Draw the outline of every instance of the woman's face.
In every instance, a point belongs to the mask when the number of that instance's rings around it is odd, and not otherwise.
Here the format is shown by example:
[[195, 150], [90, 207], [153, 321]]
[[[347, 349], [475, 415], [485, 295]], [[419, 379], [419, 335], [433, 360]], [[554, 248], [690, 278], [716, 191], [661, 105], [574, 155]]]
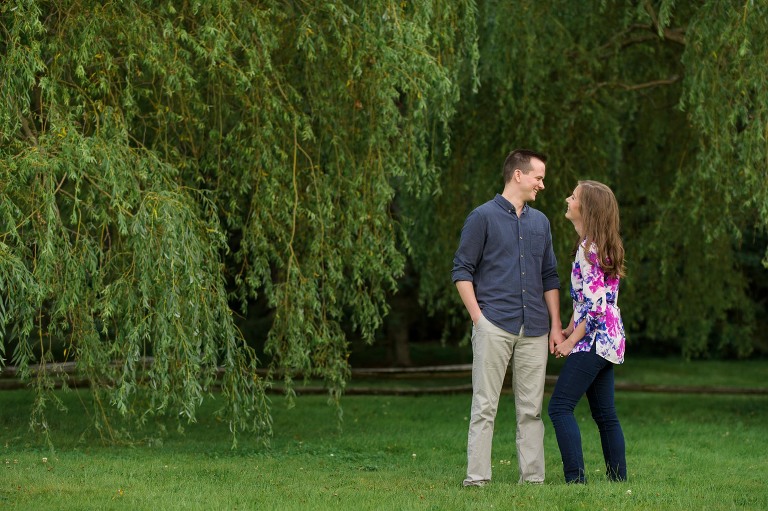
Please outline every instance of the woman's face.
[[572, 222], [581, 220], [580, 203], [579, 197], [580, 191], [579, 186], [577, 186], [569, 197], [566, 198], [567, 208], [565, 216]]

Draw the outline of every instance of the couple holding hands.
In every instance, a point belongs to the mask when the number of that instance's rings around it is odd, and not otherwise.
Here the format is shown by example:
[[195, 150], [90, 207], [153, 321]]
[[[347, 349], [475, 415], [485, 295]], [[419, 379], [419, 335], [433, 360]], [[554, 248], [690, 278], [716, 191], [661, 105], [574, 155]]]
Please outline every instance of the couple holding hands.
[[473, 361], [472, 377], [473, 393], [467, 447], [468, 463], [464, 486], [482, 486], [491, 481], [491, 452], [495, 418], [506, 371], [511, 362], [517, 426], [516, 441], [520, 482], [543, 483], [545, 476], [544, 447], [544, 426], [541, 415], [548, 353], [566, 358], [549, 403], [548, 412], [557, 436], [566, 483], [586, 483], [580, 432], [573, 410], [586, 393], [592, 416], [599, 428], [607, 478], [616, 481], [626, 481], [625, 441], [614, 405], [614, 366], [624, 360], [625, 334], [617, 302], [620, 277], [624, 276], [624, 250], [620, 236], [618, 205], [612, 190], [602, 183], [581, 180], [567, 199], [566, 217], [576, 230], [571, 277], [572, 317], [564, 328], [560, 320], [559, 283], [549, 221], [544, 214], [528, 205], [544, 187], [546, 156], [530, 150], [514, 150], [507, 156], [503, 168], [504, 190], [471, 212], [464, 223], [451, 277], [473, 322], [472, 337]]

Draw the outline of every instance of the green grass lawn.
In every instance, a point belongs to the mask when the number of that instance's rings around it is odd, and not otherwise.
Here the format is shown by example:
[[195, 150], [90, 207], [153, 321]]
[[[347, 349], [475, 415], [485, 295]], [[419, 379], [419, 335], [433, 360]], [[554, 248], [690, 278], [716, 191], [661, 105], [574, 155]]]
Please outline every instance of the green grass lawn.
[[[48, 450], [42, 438], [26, 429], [31, 394], [27, 391], [0, 392], [0, 437], [1, 446], [0, 509], [216, 509], [303, 510], [307, 509], [394, 510], [524, 509], [529, 510], [768, 510], [768, 450], [763, 442], [768, 428], [768, 395], [658, 394], [639, 392], [617, 392], [617, 404], [627, 440], [629, 481], [617, 484], [604, 481], [598, 434], [584, 402], [578, 408], [590, 484], [584, 486], [564, 485], [554, 433], [546, 418], [547, 482], [542, 486], [518, 486], [512, 396], [504, 395], [495, 427], [493, 484], [483, 488], [464, 489], [459, 486], [464, 476], [469, 394], [408, 396], [346, 396], [342, 431], [338, 431], [335, 410], [327, 405], [325, 396], [299, 396], [295, 408], [288, 408], [280, 396], [272, 396], [275, 433], [268, 447], [243, 435], [236, 450], [231, 449], [231, 435], [210, 413], [216, 403], [206, 403], [198, 423], [188, 426], [183, 436], [175, 431], [171, 422], [150, 425], [146, 430], [134, 433], [134, 441], [120, 446], [104, 446], [87, 422], [81, 399], [88, 402], [88, 391], [60, 393], [70, 412], [50, 414], [50, 425], [55, 451]], [[741, 380], [748, 371], [732, 362], [720, 368], [725, 375], [708, 375], [720, 385], [766, 386], [762, 381], [768, 367], [766, 363], [749, 378]], [[675, 377], [695, 370], [648, 362], [660, 373]]]

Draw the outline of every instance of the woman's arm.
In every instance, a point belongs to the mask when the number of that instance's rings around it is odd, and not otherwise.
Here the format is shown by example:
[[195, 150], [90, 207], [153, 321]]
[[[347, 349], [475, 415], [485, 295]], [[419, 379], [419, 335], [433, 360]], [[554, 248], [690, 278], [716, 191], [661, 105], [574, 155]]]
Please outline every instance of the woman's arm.
[[586, 329], [582, 337], [590, 335], [604, 320], [607, 307], [607, 288], [605, 280], [605, 274], [598, 261], [598, 255], [593, 244], [588, 250], [586, 248], [581, 253], [582, 258], [580, 262], [582, 273], [584, 302], [588, 305], [589, 309], [584, 317], [580, 318], [581, 322], [586, 323]]
[[[568, 339], [560, 345], [560, 349], [556, 349], [556, 356], [566, 356], [572, 351], [576, 344], [598, 327], [605, 314], [607, 305], [607, 289], [605, 283], [605, 274], [598, 262], [597, 255], [593, 245], [588, 252], [584, 246], [578, 251], [577, 256], [582, 278], [584, 301], [589, 307], [586, 315], [580, 318], [577, 325], [573, 317], [565, 333]], [[572, 331], [567, 332], [568, 328]]]
[[585, 336], [586, 330], [586, 321], [581, 322], [573, 329], [573, 320], [569, 326], [572, 330], [564, 342], [555, 347], [555, 354], [558, 356], [568, 356], [577, 343]]
[[569, 322], [565, 329], [562, 330], [562, 333], [565, 338], [569, 337], [572, 333], [574, 329], [574, 319], [572, 314]]

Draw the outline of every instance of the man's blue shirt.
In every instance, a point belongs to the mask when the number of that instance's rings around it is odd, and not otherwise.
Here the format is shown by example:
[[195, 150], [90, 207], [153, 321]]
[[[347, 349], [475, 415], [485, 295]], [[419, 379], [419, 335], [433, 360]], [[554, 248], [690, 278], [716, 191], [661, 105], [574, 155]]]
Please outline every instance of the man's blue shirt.
[[523, 325], [526, 337], [548, 334], [550, 325], [548, 312], [543, 292], [560, 288], [549, 220], [542, 212], [525, 205], [519, 217], [513, 205], [498, 193], [495, 198], [478, 207], [469, 214], [462, 229], [459, 247], [455, 254], [452, 275], [452, 281], [472, 281], [478, 303], [485, 318], [495, 325], [512, 334], [518, 334]]

